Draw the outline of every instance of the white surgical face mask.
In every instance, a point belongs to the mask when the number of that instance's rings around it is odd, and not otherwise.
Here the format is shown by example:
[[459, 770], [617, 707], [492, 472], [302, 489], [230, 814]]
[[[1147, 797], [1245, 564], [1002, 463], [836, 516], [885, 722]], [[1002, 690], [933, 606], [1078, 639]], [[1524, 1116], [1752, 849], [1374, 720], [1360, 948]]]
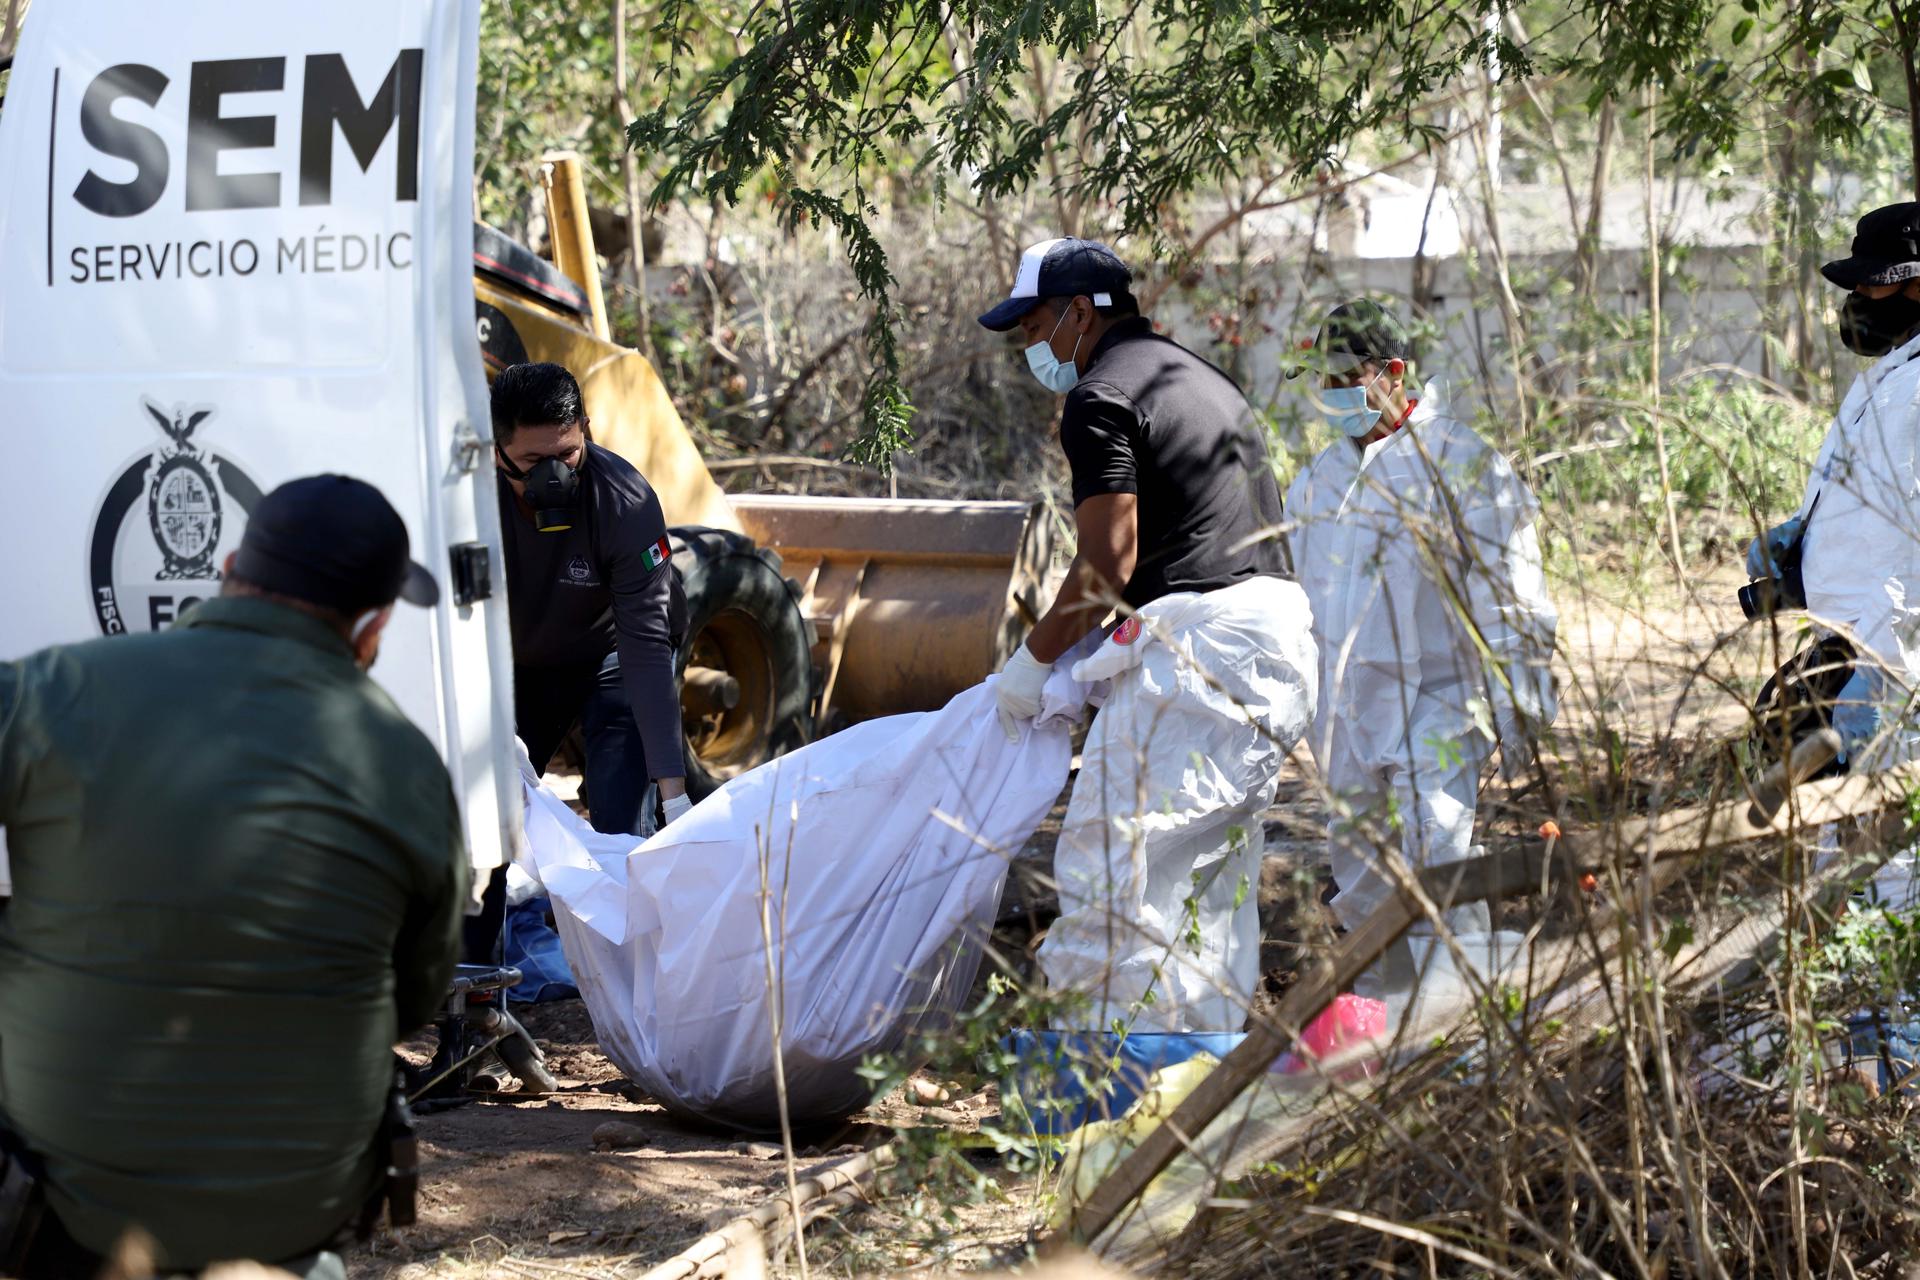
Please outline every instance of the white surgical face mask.
[[1366, 398], [1370, 383], [1358, 386], [1320, 389], [1317, 407], [1330, 424], [1353, 438], [1362, 438], [1372, 431], [1382, 415], [1380, 410], [1369, 405]]
[[[1052, 333], [1048, 339], [1029, 346], [1025, 353], [1031, 372], [1041, 384], [1057, 394], [1064, 394], [1076, 384], [1080, 376], [1077, 366], [1077, 352], [1081, 340], [1077, 336], [1071, 359], [1063, 362], [1054, 354], [1051, 347]], [[1054, 335], [1066, 316], [1064, 312], [1056, 323]]]

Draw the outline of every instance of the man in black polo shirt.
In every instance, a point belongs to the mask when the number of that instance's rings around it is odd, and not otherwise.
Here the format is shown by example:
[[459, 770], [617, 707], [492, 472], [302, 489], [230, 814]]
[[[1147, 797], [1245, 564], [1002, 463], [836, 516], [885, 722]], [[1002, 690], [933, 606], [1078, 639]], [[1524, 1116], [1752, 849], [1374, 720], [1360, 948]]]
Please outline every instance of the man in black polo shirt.
[[1272, 800], [1280, 763], [1311, 715], [1316, 668], [1305, 597], [1292, 581], [1281, 535], [1282, 500], [1261, 434], [1241, 390], [1217, 367], [1154, 331], [1130, 293], [1131, 272], [1109, 247], [1094, 241], [1057, 238], [1024, 253], [1011, 295], [979, 319], [991, 331], [1021, 330], [1029, 368], [1043, 385], [1065, 395], [1059, 435], [1072, 472], [1078, 551], [1054, 603], [996, 679], [999, 716], [1011, 740], [1035, 716], [1053, 664], [1117, 608], [1123, 619], [1104, 647], [1075, 671], [1112, 679], [1112, 689], [1092, 727], [1055, 862], [1063, 913], [1039, 954], [1050, 983], [1093, 995], [1085, 1026], [1105, 1030], [1116, 1020], [1171, 1031], [1238, 1031], [1257, 975], [1257, 917], [1244, 878], [1258, 878], [1259, 813]]
[[[560, 364], [528, 362], [503, 369], [491, 387], [491, 404], [514, 658], [516, 728], [536, 771], [542, 771], [576, 723], [583, 730], [585, 794], [592, 826], [605, 833], [651, 834], [654, 815], [644, 811], [650, 781], [658, 787], [664, 821], [671, 821], [691, 805], [684, 783], [683, 740], [673, 652], [685, 626], [685, 605], [674, 573], [662, 505], [643, 476], [624, 458], [588, 440], [589, 422], [576, 379]], [[504, 908], [502, 876], [495, 875], [481, 916], [467, 927], [468, 959], [489, 960]]]
[[1241, 389], [1214, 365], [1154, 331], [1130, 294], [1131, 271], [1106, 245], [1090, 240], [1058, 239], [1032, 246], [1023, 257], [1013, 294], [979, 319], [989, 330], [1021, 330], [1029, 366], [1043, 385], [1066, 395], [1058, 433], [1071, 470], [1079, 551], [1053, 605], [1009, 663], [1000, 686], [1003, 723], [1013, 726], [1036, 713], [1038, 690], [1053, 662], [1111, 611], [1116, 598], [1134, 611], [1170, 592], [1217, 590], [1260, 575], [1287, 576], [1286, 545], [1274, 533], [1281, 520], [1281, 497], [1263, 441]]

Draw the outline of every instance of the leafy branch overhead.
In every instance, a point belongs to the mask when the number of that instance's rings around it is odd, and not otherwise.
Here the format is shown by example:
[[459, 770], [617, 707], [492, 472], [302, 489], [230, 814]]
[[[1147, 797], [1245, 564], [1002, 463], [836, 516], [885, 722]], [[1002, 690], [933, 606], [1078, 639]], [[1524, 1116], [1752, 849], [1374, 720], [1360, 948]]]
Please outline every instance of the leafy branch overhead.
[[[1106, 210], [1098, 224], [1054, 230], [1162, 242], [1170, 219], [1184, 198], [1248, 172], [1308, 177], [1359, 143], [1426, 146], [1444, 132], [1434, 102], [1499, 91], [1544, 71], [1583, 79], [1598, 100], [1652, 83], [1663, 87], [1663, 125], [1678, 152], [1712, 156], [1730, 151], [1754, 124], [1740, 100], [1798, 95], [1834, 139], [1845, 137], [1870, 109], [1850, 70], [1810, 77], [1790, 46], [1830, 27], [1837, 41], [1853, 10], [1815, 3], [1776, 15], [1762, 0], [1589, 0], [1541, 14], [1540, 39], [1524, 39], [1516, 8], [1489, 0], [1282, 0], [1278, 3], [1136, 0], [1116, 6], [1079, 0], [796, 0], [756, 4], [740, 17], [732, 41], [713, 41], [706, 7], [691, 0], [663, 0], [653, 34], [662, 61], [649, 110], [628, 126], [627, 139], [660, 173], [653, 201], [687, 197], [738, 204], [748, 193], [771, 202], [790, 223], [824, 227], [840, 239], [872, 316], [867, 335], [874, 367], [864, 400], [868, 426], [854, 457], [881, 466], [910, 442], [911, 408], [901, 388], [893, 273], [878, 234], [884, 200], [915, 184], [938, 198], [961, 186], [983, 201], [1043, 187], [1073, 207]], [[1042, 63], [1062, 70], [1060, 93], [1036, 93]], [[955, 273], [962, 281], [989, 278], [978, 268]], [[1865, 47], [1878, 28], [1849, 36]], [[954, 298], [962, 314], [982, 299]]]

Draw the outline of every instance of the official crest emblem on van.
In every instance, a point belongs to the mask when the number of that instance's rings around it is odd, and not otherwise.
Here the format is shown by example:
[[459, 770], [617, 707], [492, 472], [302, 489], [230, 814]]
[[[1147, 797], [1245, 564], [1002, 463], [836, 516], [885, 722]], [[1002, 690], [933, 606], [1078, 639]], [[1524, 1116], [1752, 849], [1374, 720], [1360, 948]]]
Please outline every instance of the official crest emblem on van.
[[245, 519], [228, 520], [227, 514], [236, 509], [242, 518], [259, 499], [258, 486], [232, 462], [207, 447], [200, 438], [218, 413], [213, 405], [178, 404], [170, 408], [144, 396], [140, 405], [164, 437], [122, 469], [104, 496], [94, 522], [89, 547], [89, 575], [95, 618], [103, 634], [165, 629], [188, 607], [214, 592], [224, 554], [236, 545]]
[[176, 409], [172, 416], [148, 399], [142, 402], [173, 445], [159, 458], [148, 492], [148, 516], [153, 537], [165, 561], [157, 576], [162, 580], [207, 579], [219, 576], [211, 560], [221, 532], [222, 512], [219, 495], [201, 454], [189, 441], [195, 429], [214, 412], [212, 408]]

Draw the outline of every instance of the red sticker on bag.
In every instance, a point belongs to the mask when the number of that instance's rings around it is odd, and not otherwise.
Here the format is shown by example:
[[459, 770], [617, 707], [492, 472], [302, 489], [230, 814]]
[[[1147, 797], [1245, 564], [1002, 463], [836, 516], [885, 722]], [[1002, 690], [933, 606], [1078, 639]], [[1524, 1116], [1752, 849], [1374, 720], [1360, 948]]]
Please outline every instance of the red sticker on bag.
[[1138, 615], [1133, 615], [1125, 619], [1113, 633], [1112, 638], [1114, 642], [1123, 646], [1132, 644], [1139, 636], [1142, 630], [1142, 624]]

